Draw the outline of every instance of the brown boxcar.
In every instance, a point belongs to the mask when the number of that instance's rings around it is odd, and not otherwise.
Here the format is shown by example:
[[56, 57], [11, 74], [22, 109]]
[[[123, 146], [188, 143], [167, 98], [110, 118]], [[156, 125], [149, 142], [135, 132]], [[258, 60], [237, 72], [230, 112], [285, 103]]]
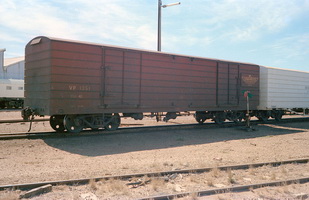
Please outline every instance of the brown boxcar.
[[[116, 113], [121, 113], [125, 116], [131, 116], [138, 119], [142, 119], [142, 113], [148, 112], [159, 113], [165, 112], [167, 116], [174, 116], [175, 112], [186, 111], [197, 111], [197, 121], [201, 123], [207, 118], [217, 118], [216, 113], [226, 113], [230, 111], [246, 111], [246, 100], [243, 96], [243, 91], [249, 91], [254, 95], [250, 102], [250, 109], [255, 110], [259, 102], [259, 65], [174, 54], [134, 49], [105, 45], [66, 40], [40, 36], [35, 38], [28, 43], [25, 52], [25, 107], [30, 107], [34, 115], [51, 115], [51, 124], [58, 132], [67, 129], [72, 132], [81, 131], [80, 127], [73, 127], [78, 115], [80, 121], [76, 126], [96, 128], [100, 126], [109, 127], [105, 124], [115, 119], [120, 124], [120, 116]], [[103, 116], [104, 120], [98, 123], [99, 116]], [[85, 117], [88, 117], [88, 121], [83, 121]], [[96, 122], [98, 126], [90, 126]], [[116, 125], [108, 128], [114, 129]]]

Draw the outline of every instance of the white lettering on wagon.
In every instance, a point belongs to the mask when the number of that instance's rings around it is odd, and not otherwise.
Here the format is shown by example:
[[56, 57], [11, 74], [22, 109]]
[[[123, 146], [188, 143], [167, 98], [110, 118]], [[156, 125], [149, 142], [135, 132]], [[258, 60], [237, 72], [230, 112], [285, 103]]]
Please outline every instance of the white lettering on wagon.
[[69, 85], [69, 90], [72, 91], [91, 91], [91, 86], [87, 85]]
[[69, 85], [69, 90], [74, 90], [72, 91], [76, 90], [76, 86], [74, 85]]
[[90, 91], [91, 89], [91, 87], [87, 85], [82, 85], [79, 87], [80, 91]]

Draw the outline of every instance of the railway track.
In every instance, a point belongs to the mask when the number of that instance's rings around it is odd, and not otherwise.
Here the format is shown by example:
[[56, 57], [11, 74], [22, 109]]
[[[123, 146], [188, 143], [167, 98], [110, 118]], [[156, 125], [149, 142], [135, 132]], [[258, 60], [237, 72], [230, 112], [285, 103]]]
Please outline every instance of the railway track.
[[286, 185], [294, 184], [296, 183], [301, 184], [309, 182], [309, 177], [303, 177], [305, 178], [290, 179], [288, 180], [276, 181], [261, 183], [256, 184], [252, 184], [237, 186], [228, 187], [215, 189], [201, 190], [202, 191], [187, 192], [174, 194], [166, 195], [154, 196], [143, 198], [138, 199], [140, 200], [168, 200], [180, 198], [192, 195], [196, 195], [198, 197], [220, 194], [228, 192], [243, 192], [265, 187], [270, 187]]
[[20, 108], [6, 108], [2, 109], [1, 107], [0, 112], [14, 112], [19, 111], [20, 113], [22, 109]]
[[[0, 134], [0, 140], [24, 139], [33, 139], [45, 137], [74, 137], [83, 136], [96, 135], [99, 133], [104, 133], [104, 135], [109, 135], [134, 132], [154, 131], [171, 130], [190, 129], [207, 128], [212, 128], [217, 127], [219, 126], [213, 123], [207, 123], [202, 125], [196, 124], [179, 124], [175, 125], [153, 126], [149, 126], [127, 127], [131, 125], [126, 123], [125, 127], [122, 127], [114, 131], [96, 130], [85, 130], [79, 133], [75, 134], [67, 133], [68, 132], [63, 133], [51, 132], [36, 132], [20, 133], [16, 133]], [[221, 126], [224, 127], [228, 127], [235, 126], [235, 124], [233, 123], [227, 123]]]
[[[26, 123], [29, 121], [25, 121], [21, 119], [15, 119], [13, 120], [0, 120], [0, 124], [4, 124], [5, 122], [5, 124], [12, 123]], [[33, 120], [33, 122], [38, 122], [49, 121], [49, 119], [37, 119]]]
[[[223, 128], [234, 127], [245, 127], [244, 123], [236, 124], [233, 122], [226, 122], [223, 124], [219, 125], [212, 122], [201, 124], [181, 124], [169, 125], [147, 126], [140, 126], [140, 124], [124, 124], [118, 129], [114, 131], [96, 130], [85, 130], [80, 133], [76, 134], [69, 133], [65, 132], [66, 133], [46, 132], [37, 132], [15, 133], [0, 133], [0, 140], [24, 139], [35, 139], [45, 137], [74, 137], [83, 136], [96, 135], [99, 133], [104, 133], [104, 135], [109, 135], [127, 133], [133, 132], [154, 131], [182, 130], [185, 129], [217, 128], [219, 127]], [[295, 122], [302, 122], [309, 121], [309, 118], [287, 118], [280, 121], [270, 120], [265, 123], [268, 124], [281, 124]], [[251, 125], [266, 124], [257, 120], [256, 120], [251, 121]], [[9, 119], [4, 122], [3, 119], [0, 123], [10, 123]], [[42, 119], [34, 122], [40, 122], [47, 121], [46, 119]], [[17, 123], [16, 120], [12, 120], [12, 123]], [[26, 122], [21, 120], [18, 122]]]
[[[29, 190], [34, 188], [41, 187], [47, 185], [55, 186], [64, 185], [72, 185], [74, 186], [87, 184], [93, 181], [95, 182], [105, 180], [112, 180], [112, 179], [125, 181], [127, 186], [134, 185], [140, 185], [147, 184], [152, 181], [148, 181], [131, 182], [133, 178], [147, 177], [156, 178], [161, 178], [167, 181], [176, 175], [183, 174], [181, 175], [189, 174], [187, 175], [206, 173], [211, 172], [215, 168], [195, 168], [193, 169], [177, 170], [167, 171], [153, 172], [134, 174], [121, 175], [111, 176], [107, 176], [91, 178], [68, 180], [53, 181], [41, 182], [22, 184], [4, 185], [0, 186], [0, 191], [7, 190]], [[269, 186], [276, 186], [293, 184], [297, 183], [300, 184], [309, 182], [309, 177], [301, 177], [299, 178], [292, 179], [273, 181], [253, 184], [243, 185], [234, 184], [233, 186], [229, 187], [210, 189], [188, 192], [177, 193], [165, 195], [145, 197], [146, 198], [140, 198], [140, 200], [166, 200], [183, 197], [193, 194], [200, 196], [211, 195], [221, 193], [223, 193], [227, 191], [232, 192], [239, 192]], [[280, 161], [271, 162], [251, 163], [239, 165], [221, 166], [216, 167], [216, 170], [224, 171], [231, 170], [241, 170], [254, 169], [265, 166], [277, 167], [289, 164], [307, 165], [309, 158], [305, 158], [301, 159], [297, 159]]]
[[52, 136], [56, 136], [55, 132], [31, 132], [27, 133], [7, 133], [1, 134], [0, 132], [0, 140], [4, 140], [21, 139], [33, 139], [45, 137]]

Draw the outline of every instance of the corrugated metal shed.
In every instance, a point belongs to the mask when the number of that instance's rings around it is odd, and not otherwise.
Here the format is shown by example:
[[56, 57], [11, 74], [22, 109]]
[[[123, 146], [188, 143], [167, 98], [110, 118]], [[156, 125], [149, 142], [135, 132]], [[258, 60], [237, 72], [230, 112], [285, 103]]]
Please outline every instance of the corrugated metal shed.
[[0, 73], [0, 78], [5, 79], [24, 79], [24, 70], [25, 60], [24, 56], [19, 56], [21, 57], [8, 58], [4, 58], [3, 62], [3, 66], [1, 66]]

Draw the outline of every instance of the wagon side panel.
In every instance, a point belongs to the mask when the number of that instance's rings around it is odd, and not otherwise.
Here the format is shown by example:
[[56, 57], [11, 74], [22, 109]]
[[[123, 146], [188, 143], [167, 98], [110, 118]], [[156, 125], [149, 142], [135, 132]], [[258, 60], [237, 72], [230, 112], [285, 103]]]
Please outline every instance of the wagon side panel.
[[162, 54], [144, 53], [142, 59], [141, 99], [141, 104], [146, 108], [153, 108], [159, 111], [174, 111], [197, 110], [213, 106], [216, 101], [216, 62], [199, 59], [193, 59], [189, 57], [177, 56]]
[[102, 49], [100, 46], [87, 44], [54, 40], [51, 44], [51, 61], [50, 65], [51, 69], [50, 74], [51, 84], [50, 88], [51, 92], [50, 98], [51, 106], [50, 115], [59, 114], [76, 114], [97, 113], [99, 112], [98, 108], [100, 104], [101, 80]]
[[50, 111], [50, 83], [51, 79], [50, 74], [51, 70], [50, 65], [51, 67], [50, 50], [50, 39], [43, 37], [37, 37], [32, 40], [26, 45], [25, 52], [25, 90], [24, 94], [25, 98], [24, 105], [26, 107], [30, 107], [36, 110], [37, 113], [41, 115], [48, 115]]

